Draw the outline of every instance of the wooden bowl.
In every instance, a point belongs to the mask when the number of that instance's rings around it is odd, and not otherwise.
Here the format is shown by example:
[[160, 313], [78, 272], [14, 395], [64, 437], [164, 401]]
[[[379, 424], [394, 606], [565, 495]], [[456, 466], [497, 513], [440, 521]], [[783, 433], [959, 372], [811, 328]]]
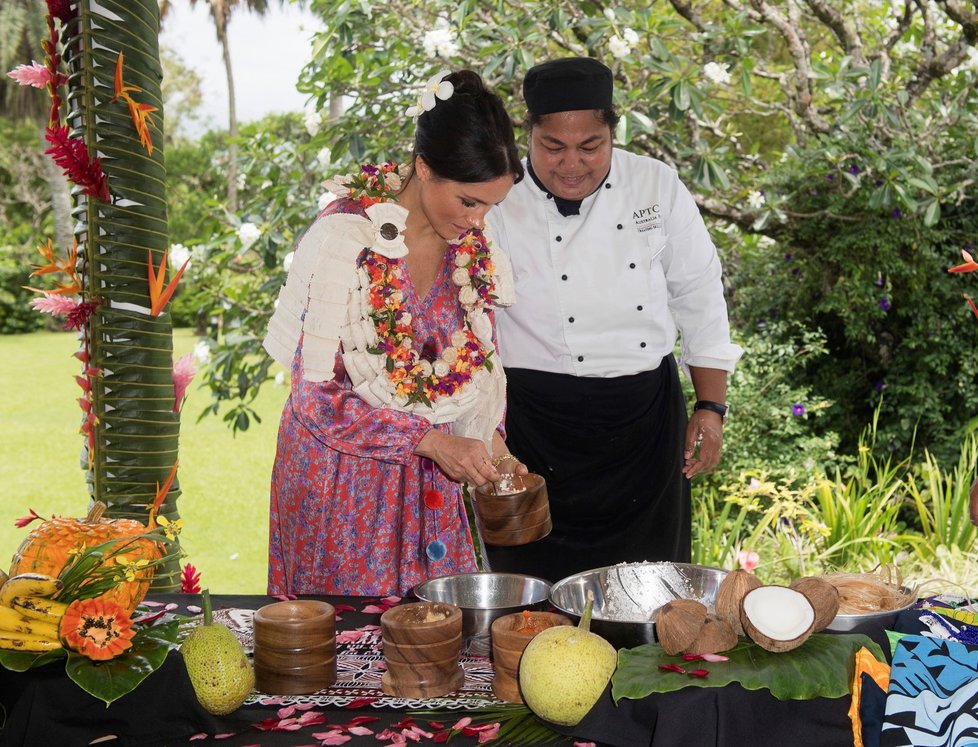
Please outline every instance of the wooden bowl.
[[[523, 653], [530, 640], [541, 631], [526, 631], [516, 629], [524, 622], [524, 613], [520, 612], [500, 617], [493, 621], [491, 628], [492, 644], [492, 654], [494, 666], [493, 691], [498, 699], [510, 702], [521, 703], [523, 699], [519, 689], [518, 676], [519, 663]], [[548, 612], [534, 611], [525, 613], [532, 621], [545, 628], [561, 625], [573, 625], [572, 621], [564, 615]]]
[[263, 665], [267, 668], [275, 670], [282, 670], [294, 667], [312, 666], [335, 658], [335, 637], [309, 647], [283, 648], [270, 647], [265, 645], [256, 646], [254, 652], [254, 663]]
[[543, 476], [531, 473], [522, 477], [524, 489], [515, 493], [495, 495], [489, 486], [477, 488], [474, 493], [474, 507], [483, 541], [491, 546], [517, 546], [531, 543], [545, 537], [552, 529], [546, 485]]
[[438, 602], [420, 602], [400, 605], [384, 612], [380, 618], [384, 653], [387, 669], [382, 678], [382, 689], [387, 694], [400, 697], [421, 698], [443, 695], [460, 688], [465, 676], [459, 662], [462, 640], [462, 612], [456, 605]]
[[253, 625], [255, 645], [286, 649], [291, 648], [303, 648], [317, 645], [335, 637], [335, 609], [329, 603], [313, 600], [292, 600], [265, 605], [255, 612]]
[[336, 680], [336, 664], [335, 657], [312, 666], [306, 666], [278, 669], [270, 669], [256, 662], [254, 668], [255, 674], [256, 688], [262, 692], [273, 695], [288, 695], [311, 694], [330, 687]]

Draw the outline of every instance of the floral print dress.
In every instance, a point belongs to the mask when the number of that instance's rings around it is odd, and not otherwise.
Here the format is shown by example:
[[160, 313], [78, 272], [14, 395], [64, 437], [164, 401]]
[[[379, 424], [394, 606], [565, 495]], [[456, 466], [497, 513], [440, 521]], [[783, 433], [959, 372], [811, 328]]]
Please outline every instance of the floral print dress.
[[[424, 418], [389, 408], [373, 408], [352, 392], [341, 358], [337, 353], [334, 379], [324, 382], [309, 382], [302, 378], [301, 342], [292, 364], [291, 391], [281, 419], [271, 485], [268, 594], [402, 595], [427, 578], [477, 570], [470, 531], [459, 485], [449, 480], [432, 461], [413, 454], [418, 443], [432, 427], [450, 431], [450, 424], [434, 426]], [[423, 347], [423, 357], [438, 357], [444, 342], [463, 325], [463, 314], [451, 276], [452, 266], [445, 260], [426, 299], [418, 297], [406, 266], [402, 266], [405, 296], [412, 319], [416, 344]], [[444, 557], [426, 552], [434, 539], [444, 544]]]

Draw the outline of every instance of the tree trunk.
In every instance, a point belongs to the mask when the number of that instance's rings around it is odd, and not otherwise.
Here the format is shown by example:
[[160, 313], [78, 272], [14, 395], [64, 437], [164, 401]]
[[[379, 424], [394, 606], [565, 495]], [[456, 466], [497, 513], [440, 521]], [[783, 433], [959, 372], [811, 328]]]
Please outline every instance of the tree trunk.
[[[57, 165], [52, 158], [44, 157], [44, 162], [45, 179], [48, 185], [51, 201], [54, 225], [55, 245], [63, 250], [71, 246], [72, 238], [71, 204], [68, 182]], [[50, 146], [44, 137], [44, 130], [41, 129], [42, 152]]]
[[238, 151], [237, 138], [238, 132], [234, 83], [226, 23], [222, 26], [219, 22], [217, 32], [221, 46], [226, 73], [228, 93], [228, 125], [229, 129], [227, 185], [227, 207], [230, 212], [236, 212], [238, 208], [237, 186], [237, 161]]

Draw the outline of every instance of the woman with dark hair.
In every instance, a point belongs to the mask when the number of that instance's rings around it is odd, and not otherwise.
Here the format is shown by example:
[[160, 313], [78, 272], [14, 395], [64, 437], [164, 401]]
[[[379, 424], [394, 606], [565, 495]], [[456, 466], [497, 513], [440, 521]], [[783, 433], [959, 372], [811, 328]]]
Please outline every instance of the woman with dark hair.
[[459, 484], [480, 485], [500, 479], [500, 471], [527, 471], [507, 450], [500, 432], [506, 384], [496, 353], [492, 307], [512, 302], [512, 276], [508, 262], [494, 252], [482, 231], [486, 214], [523, 176], [510, 119], [499, 98], [471, 70], [433, 77], [410, 113], [418, 117], [414, 153], [404, 176], [395, 164], [363, 165], [357, 173], [328, 184], [341, 197], [326, 207], [300, 241], [265, 340], [265, 348], [292, 371], [291, 393], [282, 415], [271, 489], [268, 593], [273, 594], [403, 594], [428, 577], [476, 570], [474, 551]]

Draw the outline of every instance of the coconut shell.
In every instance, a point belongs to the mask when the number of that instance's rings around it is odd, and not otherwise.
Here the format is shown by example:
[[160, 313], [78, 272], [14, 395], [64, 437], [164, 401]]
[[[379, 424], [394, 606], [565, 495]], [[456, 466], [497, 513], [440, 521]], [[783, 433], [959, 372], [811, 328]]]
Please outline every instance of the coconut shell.
[[[749, 638], [762, 648], [773, 653], [782, 653], [798, 647], [808, 639], [813, 631], [815, 615], [815, 610], [806, 596], [801, 592], [784, 587], [775, 587], [789, 593], [786, 598], [790, 597], [794, 603], [805, 605], [809, 608], [810, 618], [806, 627], [797, 629], [791, 637], [772, 637], [761, 631], [762, 621], [758, 620], [756, 625], [748, 612], [750, 606], [750, 598], [752, 594], [762, 593], [771, 586], [761, 586], [746, 594], [741, 604], [741, 621], [746, 634]], [[782, 603], [773, 614], [781, 614], [783, 607]]]
[[736, 570], [730, 572], [726, 575], [718, 588], [714, 604], [714, 608], [718, 617], [726, 622], [738, 636], [745, 634], [741, 621], [741, 602], [746, 593], [762, 585], [761, 581], [753, 574], [743, 570]]
[[810, 576], [795, 579], [788, 587], [805, 594], [815, 610], [815, 617], [813, 632], [818, 632], [824, 629], [835, 619], [840, 607], [840, 595], [838, 589], [831, 583], [819, 577]]
[[687, 654], [715, 654], [730, 650], [738, 644], [738, 635], [726, 621], [710, 614], [695, 641], [683, 651]]
[[672, 655], [681, 653], [696, 640], [706, 622], [707, 616], [707, 608], [701, 603], [695, 600], [683, 599], [678, 599], [668, 602], [660, 608], [656, 621], [656, 636], [660, 645], [665, 653]]

